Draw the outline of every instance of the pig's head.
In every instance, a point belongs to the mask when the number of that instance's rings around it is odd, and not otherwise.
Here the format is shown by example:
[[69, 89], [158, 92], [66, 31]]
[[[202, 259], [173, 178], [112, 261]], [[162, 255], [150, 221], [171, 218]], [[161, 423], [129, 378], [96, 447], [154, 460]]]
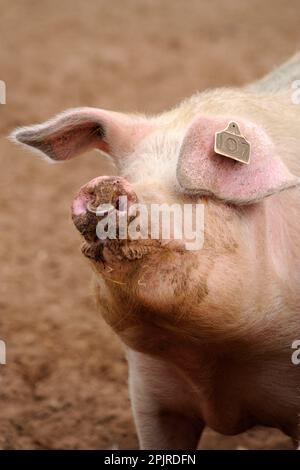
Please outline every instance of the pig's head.
[[[72, 205], [72, 218], [84, 241], [82, 251], [108, 286], [120, 315], [107, 312], [107, 320], [119, 333], [126, 330], [125, 341], [134, 342], [134, 330], [139, 322], [166, 324], [194, 336], [200, 319], [205, 333], [217, 324], [220, 332], [229, 329], [235, 323], [243, 323], [243, 308], [248, 311], [264, 289], [266, 272], [270, 267], [266, 254], [268, 240], [264, 239], [266, 204], [266, 198], [298, 185], [300, 180], [291, 173], [278, 152], [278, 146], [261, 125], [238, 114], [225, 115], [226, 106], [213, 115], [205, 112], [197, 102], [197, 106], [187, 105], [157, 117], [132, 116], [91, 108], [81, 108], [68, 111], [41, 125], [18, 129], [13, 136], [18, 142], [34, 148], [53, 162], [68, 160], [94, 147], [109, 155], [113, 160], [120, 176], [99, 176], [82, 187]], [[148, 227], [149, 237], [145, 239], [119, 238], [118, 216], [126, 217], [129, 223], [139, 216], [138, 212], [130, 213], [130, 207], [139, 202], [149, 208], [153, 204], [177, 204], [183, 208], [184, 204], [193, 204], [193, 214], [197, 203], [204, 205], [204, 245], [195, 251], [187, 248], [185, 235], [176, 240], [171, 231], [169, 239], [155, 238], [151, 238], [151, 218]], [[214, 137], [216, 132], [224, 129], [232, 119], [238, 122], [242, 133], [251, 144], [251, 162], [246, 165], [214, 153]], [[99, 239], [96, 229], [100, 223], [113, 212], [117, 216], [116, 239]], [[126, 197], [127, 207], [123, 207], [121, 195]], [[265, 289], [264, 298], [267, 303], [270, 293]], [[257, 259], [261, 269], [257, 270]], [[102, 208], [108, 203], [107, 210]]]

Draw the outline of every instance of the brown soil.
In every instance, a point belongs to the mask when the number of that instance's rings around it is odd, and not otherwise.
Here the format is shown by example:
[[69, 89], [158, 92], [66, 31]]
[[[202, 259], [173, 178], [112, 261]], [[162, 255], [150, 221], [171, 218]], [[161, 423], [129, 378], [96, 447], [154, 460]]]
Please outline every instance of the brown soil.
[[[7, 83], [7, 105], [0, 105], [1, 210], [0, 223], [1, 282], [0, 287], [0, 338], [7, 342], [7, 365], [0, 365], [0, 449], [20, 449], [137, 448], [137, 441], [129, 405], [126, 380], [126, 363], [118, 340], [104, 323], [94, 307], [90, 282], [90, 269], [80, 253], [78, 236], [70, 220], [69, 207], [73, 196], [81, 185], [101, 173], [113, 173], [113, 167], [94, 153], [62, 165], [49, 165], [7, 142], [4, 136], [16, 126], [39, 122], [68, 107], [92, 105], [116, 110], [156, 112], [172, 105], [182, 98], [204, 88], [242, 83], [253, 80], [290, 55], [299, 47], [300, 32], [299, 21], [300, 6], [298, 0], [253, 0], [248, 3], [235, 0], [201, 2], [197, 0], [116, 0], [112, 1], [80, 0], [18, 0], [14, 1], [0, 0], [0, 79]], [[254, 430], [239, 436], [226, 438], [208, 430], [201, 444], [202, 448], [290, 448], [291, 442], [278, 431]]]

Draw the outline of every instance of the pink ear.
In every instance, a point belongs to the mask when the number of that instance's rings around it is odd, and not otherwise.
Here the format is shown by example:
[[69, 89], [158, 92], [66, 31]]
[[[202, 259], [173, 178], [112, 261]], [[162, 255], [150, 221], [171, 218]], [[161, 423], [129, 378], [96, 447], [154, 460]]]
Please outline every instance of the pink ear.
[[276, 153], [276, 148], [264, 131], [253, 123], [237, 119], [241, 133], [251, 145], [250, 164], [245, 164], [214, 153], [214, 145], [215, 133], [224, 130], [229, 122], [234, 120], [230, 118], [222, 117], [218, 118], [202, 117], [193, 122], [186, 134], [181, 150], [177, 168], [177, 176], [180, 186], [189, 193], [203, 195], [211, 195], [219, 199], [236, 204], [247, 204], [258, 201], [263, 198], [277, 192], [300, 184], [300, 179], [290, 173], [288, 169]]
[[131, 152], [138, 139], [146, 132], [148, 127], [146, 123], [142, 119], [138, 123], [124, 114], [102, 110], [95, 108], [78, 108], [65, 111], [52, 119], [42, 124], [17, 129], [11, 136], [12, 140], [35, 148], [51, 160], [57, 161], [68, 160], [92, 148], [97, 148], [115, 157], [124, 155]]

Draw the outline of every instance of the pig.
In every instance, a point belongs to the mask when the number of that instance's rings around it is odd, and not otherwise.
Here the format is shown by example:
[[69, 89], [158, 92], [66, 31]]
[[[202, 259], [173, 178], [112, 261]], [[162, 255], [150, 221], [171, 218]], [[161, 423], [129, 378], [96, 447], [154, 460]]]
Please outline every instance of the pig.
[[[295, 445], [299, 441], [300, 369], [291, 362], [291, 345], [300, 335], [300, 107], [292, 103], [292, 82], [300, 77], [300, 53], [290, 60], [261, 80], [239, 88], [221, 88], [198, 93], [167, 112], [153, 116], [126, 114], [93, 108], [71, 109], [42, 124], [17, 129], [11, 136], [14, 141], [33, 148], [51, 162], [66, 161], [93, 148], [110, 156], [120, 176], [98, 176], [81, 188], [72, 205], [72, 218], [83, 239], [82, 251], [95, 272], [95, 295], [104, 318], [124, 344], [129, 368], [129, 390], [140, 449], [196, 449], [205, 425], [226, 436], [241, 433], [256, 425], [278, 428], [293, 439]], [[128, 205], [126, 217], [131, 217], [128, 208], [140, 201], [148, 207], [154, 204], [201, 204], [204, 208], [204, 244], [198, 250], [187, 250], [184, 240], [168, 239], [102, 239], [97, 236], [97, 227], [103, 215], [93, 209], [107, 203], [118, 213], [120, 196], [126, 196]], [[216, 153], [214, 149], [215, 133], [225, 129], [229, 122], [237, 122], [241, 133], [251, 145], [251, 157], [248, 165]]]

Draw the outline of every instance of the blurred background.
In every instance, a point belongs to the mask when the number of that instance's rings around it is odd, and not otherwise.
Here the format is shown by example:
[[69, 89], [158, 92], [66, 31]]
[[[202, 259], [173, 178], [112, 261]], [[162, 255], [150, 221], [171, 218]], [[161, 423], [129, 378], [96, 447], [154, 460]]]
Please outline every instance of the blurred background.
[[[0, 0], [0, 79], [6, 82], [7, 90], [6, 105], [0, 105], [0, 239], [0, 338], [7, 343], [7, 365], [0, 365], [0, 449], [81, 449], [127, 449], [138, 448], [127, 392], [127, 367], [119, 342], [102, 320], [94, 305], [91, 284], [91, 269], [81, 255], [79, 238], [71, 222], [69, 209], [73, 196], [81, 185], [96, 176], [115, 171], [109, 162], [93, 152], [63, 165], [49, 165], [9, 143], [5, 137], [14, 127], [39, 122], [68, 107], [94, 106], [123, 111], [158, 112], [172, 106], [186, 96], [209, 87], [240, 85], [259, 77], [300, 49], [300, 0], [251, 0], [244, 2], [237, 0], [59, 0]], [[224, 437], [206, 429], [201, 448], [283, 449], [292, 447], [290, 441], [279, 432], [259, 429], [234, 437]]]

